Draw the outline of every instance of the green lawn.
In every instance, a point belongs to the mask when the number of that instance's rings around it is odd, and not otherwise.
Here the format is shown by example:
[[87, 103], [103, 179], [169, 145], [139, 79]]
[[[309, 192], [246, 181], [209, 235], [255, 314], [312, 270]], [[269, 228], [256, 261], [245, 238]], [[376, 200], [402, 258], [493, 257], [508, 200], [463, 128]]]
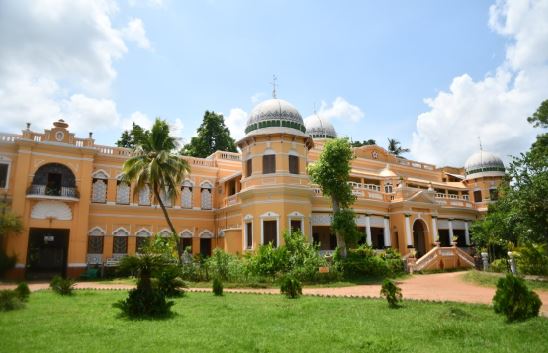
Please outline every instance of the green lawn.
[[227, 294], [223, 297], [215, 297], [209, 293], [190, 293], [184, 298], [177, 299], [173, 308], [176, 314], [173, 318], [157, 321], [131, 321], [120, 317], [111, 304], [127, 295], [125, 291], [77, 291], [74, 297], [61, 297], [49, 291], [33, 293], [25, 309], [0, 314], [0, 352], [272, 352], [536, 352], [546, 351], [548, 344], [548, 319], [540, 318], [517, 324], [507, 324], [487, 306], [446, 303], [406, 302], [402, 309], [388, 309], [385, 301], [365, 299], [306, 297], [291, 300], [279, 295]]
[[[499, 279], [505, 276], [505, 274], [488, 272], [483, 272], [475, 270], [472, 270], [465, 273], [462, 278], [466, 281], [470, 282], [484, 286], [491, 287], [495, 287]], [[548, 291], [548, 282], [544, 281], [526, 280], [527, 285], [530, 289], [537, 290]]]

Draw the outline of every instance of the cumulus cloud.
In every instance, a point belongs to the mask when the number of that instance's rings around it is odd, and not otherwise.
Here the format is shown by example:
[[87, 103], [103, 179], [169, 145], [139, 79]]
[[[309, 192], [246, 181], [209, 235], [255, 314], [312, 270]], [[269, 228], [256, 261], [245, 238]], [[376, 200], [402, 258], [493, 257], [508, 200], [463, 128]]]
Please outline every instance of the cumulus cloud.
[[[364, 112], [357, 106], [350, 103], [342, 97], [336, 97], [330, 106], [324, 101], [321, 102], [320, 108], [316, 113], [322, 117], [329, 120], [338, 119], [350, 123], [356, 123], [360, 121], [364, 116]], [[308, 116], [305, 120], [310, 118], [312, 116]]]
[[130, 21], [126, 27], [121, 30], [125, 38], [130, 41], [135, 42], [138, 47], [145, 49], [151, 49], [150, 41], [147, 38], [142, 19], [135, 18]]
[[147, 42], [142, 21], [135, 19], [124, 29], [114, 28], [110, 19], [119, 12], [116, 2], [108, 0], [59, 0], [38, 2], [20, 1], [0, 1], [0, 78], [0, 131], [19, 131], [26, 122], [32, 122], [34, 130], [50, 127], [51, 122], [62, 116], [71, 123], [71, 130], [85, 134], [91, 129], [107, 129], [119, 126], [121, 120], [110, 91], [117, 74], [112, 64], [123, 57], [129, 51], [124, 40], [133, 40], [143, 47]]
[[123, 130], [131, 130], [134, 123], [145, 129], [149, 129], [151, 128], [153, 124], [153, 120], [152, 119], [148, 117], [148, 115], [139, 111], [134, 111], [129, 118], [126, 118], [122, 119], [121, 126]]
[[229, 128], [232, 138], [239, 139], [243, 137], [246, 124], [248, 117], [248, 113], [243, 110], [244, 109], [238, 108], [233, 108], [225, 118], [225, 125]]
[[507, 160], [509, 155], [515, 155], [528, 148], [536, 133], [526, 121], [526, 117], [535, 111], [548, 92], [548, 23], [545, 16], [548, 12], [548, 0], [536, 1], [509, 0], [498, 1], [489, 8], [489, 25], [491, 29], [509, 40], [505, 59], [495, 71], [481, 80], [476, 81], [466, 73], [453, 79], [448, 91], [439, 92], [436, 97], [424, 99], [430, 110], [419, 115], [417, 119], [417, 128], [413, 135], [411, 150], [413, 157], [419, 160], [438, 164], [462, 165], [467, 157], [479, 148], [478, 137], [482, 140], [484, 148], [498, 154]]

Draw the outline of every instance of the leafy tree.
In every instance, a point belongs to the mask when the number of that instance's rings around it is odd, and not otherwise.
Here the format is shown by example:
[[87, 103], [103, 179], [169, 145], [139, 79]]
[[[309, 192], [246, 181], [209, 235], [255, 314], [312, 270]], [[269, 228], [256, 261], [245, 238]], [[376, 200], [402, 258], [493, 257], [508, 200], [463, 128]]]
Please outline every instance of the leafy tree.
[[351, 147], [359, 147], [369, 145], [376, 145], [376, 141], [373, 139], [367, 139], [369, 140], [357, 141], [352, 141], [351, 143]]
[[410, 152], [410, 149], [401, 147], [401, 142], [396, 139], [394, 139], [388, 138], [388, 145], [387, 147], [388, 151], [397, 156], [401, 156], [401, 154], [405, 153]]
[[134, 148], [138, 145], [143, 143], [143, 142], [147, 137], [150, 132], [148, 130], [144, 129], [137, 124], [133, 122], [131, 131], [126, 130], [123, 132], [121, 137], [116, 143], [117, 147]]
[[217, 114], [214, 112], [205, 111], [203, 122], [197, 130], [197, 136], [192, 138], [190, 143], [185, 145], [180, 152], [180, 154], [204, 158], [219, 150], [220, 151], [236, 152], [235, 140], [230, 135], [229, 129], [225, 125], [223, 114]]
[[[347, 229], [355, 228], [354, 217], [348, 217], [348, 213], [354, 213], [349, 207], [355, 200], [351, 187], [348, 183], [349, 175], [351, 167], [350, 162], [354, 157], [349, 141], [345, 138], [338, 138], [330, 140], [326, 143], [318, 161], [309, 166], [309, 173], [313, 182], [319, 185], [322, 191], [325, 196], [331, 197], [333, 211], [334, 215], [333, 219], [338, 221], [332, 223], [332, 227], [336, 234], [337, 244], [342, 256], [346, 257], [346, 242], [349, 236], [354, 236], [353, 232]], [[339, 222], [342, 218], [347, 221]]]
[[[546, 197], [548, 193], [548, 134], [542, 132], [527, 152], [514, 157], [507, 170], [507, 174], [504, 181], [499, 188], [499, 199], [494, 203], [490, 204], [485, 218], [473, 224], [472, 232], [474, 242], [481, 247], [485, 247], [491, 250], [496, 247], [505, 250], [509, 243], [521, 247], [548, 243], [548, 203]], [[539, 108], [528, 121], [536, 126], [545, 127], [547, 117], [548, 101], [544, 101]]]
[[[165, 206], [160, 196], [161, 193], [165, 193], [166, 197], [171, 198], [178, 193], [180, 184], [186, 175], [190, 172], [190, 168], [187, 162], [179, 156], [173, 153], [177, 145], [175, 138], [169, 135], [169, 126], [165, 121], [157, 118], [149, 134], [137, 145], [133, 151], [133, 156], [124, 163], [123, 168], [124, 177], [127, 182], [135, 182], [136, 186], [135, 193], [147, 186], [152, 190], [155, 200], [159, 203], [167, 223], [171, 230], [173, 237], [176, 237], [176, 231], [170, 219]], [[179, 242], [176, 242], [178, 248], [180, 246]]]
[[23, 224], [20, 217], [12, 212], [8, 207], [5, 202], [0, 202], [0, 277], [8, 270], [14, 267], [16, 262], [16, 255], [7, 255], [6, 250], [7, 234], [18, 234], [22, 232], [23, 228]]
[[540, 106], [537, 110], [532, 116], [527, 118], [527, 121], [532, 124], [535, 127], [548, 128], [548, 100], [546, 100], [542, 102]]

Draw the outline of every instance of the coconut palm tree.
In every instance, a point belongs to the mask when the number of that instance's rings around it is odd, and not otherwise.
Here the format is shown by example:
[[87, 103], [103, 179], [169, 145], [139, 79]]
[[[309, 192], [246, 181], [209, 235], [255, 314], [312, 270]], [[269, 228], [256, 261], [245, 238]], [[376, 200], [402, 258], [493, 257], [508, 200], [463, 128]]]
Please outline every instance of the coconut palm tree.
[[[155, 122], [151, 129], [150, 133], [135, 147], [131, 158], [124, 162], [123, 168], [124, 180], [129, 183], [135, 182], [136, 186], [135, 191], [136, 193], [143, 188], [148, 186], [153, 194], [153, 199], [157, 201], [161, 208], [167, 223], [174, 237], [176, 238], [176, 231], [170, 219], [166, 208], [160, 195], [163, 193], [167, 198], [173, 198], [179, 191], [179, 186], [187, 174], [191, 172], [188, 162], [173, 152], [178, 148], [176, 138], [169, 136], [169, 127], [166, 121], [156, 118]], [[177, 249], [180, 245], [177, 240]]]
[[388, 138], [388, 148], [387, 146], [388, 151], [397, 156], [401, 156], [401, 154], [405, 153], [410, 152], [410, 149], [401, 147], [401, 142], [396, 139], [394, 139]]

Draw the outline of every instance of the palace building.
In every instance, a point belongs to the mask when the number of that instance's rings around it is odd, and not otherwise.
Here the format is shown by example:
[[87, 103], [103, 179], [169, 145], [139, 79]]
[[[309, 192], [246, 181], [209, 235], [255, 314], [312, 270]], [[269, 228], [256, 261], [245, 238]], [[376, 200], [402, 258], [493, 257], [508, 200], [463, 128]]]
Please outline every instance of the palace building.
[[[95, 144], [92, 134], [83, 138], [74, 136], [66, 122], [58, 120], [49, 131], [33, 132], [29, 123], [21, 134], [0, 134], [0, 196], [24, 222], [23, 234], [8, 236], [4, 244], [8, 254], [17, 254], [17, 265], [9, 276], [33, 278], [55, 274], [77, 276], [89, 266], [100, 265], [137, 252], [145, 239], [155, 233], [171, 234], [159, 206], [151, 202], [151, 192], [147, 189], [136, 190], [122, 180], [122, 164], [132, 155], [129, 149]], [[307, 173], [307, 164], [317, 161], [327, 140], [337, 136], [334, 126], [320, 116], [313, 116], [305, 123], [297, 109], [284, 100], [273, 98], [258, 104], [250, 114], [244, 137], [237, 142], [240, 153], [218, 151], [206, 158], [185, 157], [191, 168], [191, 173], [181, 185], [179, 195], [173, 199], [163, 197], [183, 247], [191, 247], [193, 253], [210, 254], [213, 248], [219, 247], [231, 253], [244, 253], [270, 242], [275, 246], [282, 244], [284, 230], [299, 228], [310, 241], [318, 242], [322, 252], [329, 253], [336, 247], [336, 240], [330, 229], [332, 212], [330, 199], [323, 197], [320, 187], [312, 183]], [[473, 260], [468, 254], [470, 242], [469, 225], [485, 212], [489, 203], [497, 197], [496, 189], [505, 173], [501, 159], [482, 150], [469, 158], [463, 167], [441, 167], [397, 157], [380, 146], [370, 145], [356, 148], [349, 181], [357, 198], [353, 206], [357, 216], [356, 223], [363, 237], [360, 241], [376, 249], [395, 248], [405, 255], [413, 249], [422, 268], [471, 266]]]

